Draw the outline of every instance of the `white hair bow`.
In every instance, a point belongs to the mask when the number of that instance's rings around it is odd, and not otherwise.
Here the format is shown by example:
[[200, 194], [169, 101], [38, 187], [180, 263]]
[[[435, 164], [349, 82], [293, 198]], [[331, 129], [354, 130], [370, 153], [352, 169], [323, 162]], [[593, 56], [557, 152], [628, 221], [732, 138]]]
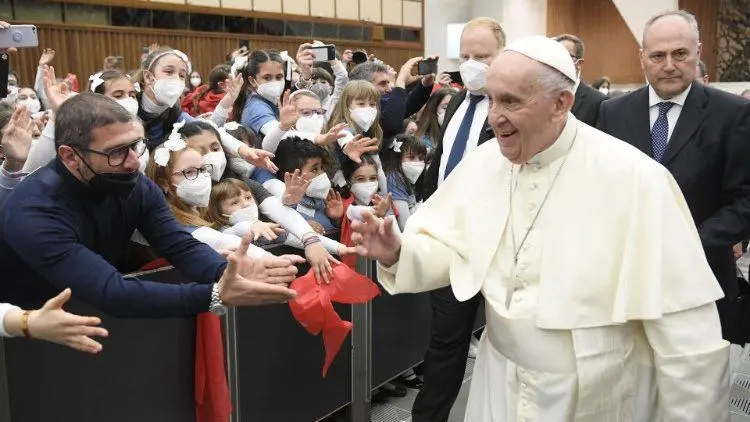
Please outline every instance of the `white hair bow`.
[[90, 84], [90, 88], [91, 92], [95, 92], [97, 88], [105, 82], [101, 77], [101, 76], [103, 72], [99, 72], [97, 73], [92, 75], [91, 74], [89, 78]]
[[184, 126], [185, 121], [173, 124], [173, 129], [167, 140], [159, 147], [154, 150], [154, 160], [159, 166], [164, 167], [168, 164], [170, 157], [170, 152], [175, 152], [184, 149], [187, 145], [181, 134], [179, 134], [179, 130]]
[[239, 56], [235, 58], [231, 67], [231, 72], [232, 76], [235, 76], [244, 69], [247, 65], [248, 61], [248, 57], [246, 56]]
[[239, 129], [240, 125], [239, 123], [234, 121], [229, 121], [231, 122], [226, 122], [224, 126], [223, 127], [225, 131], [233, 131]]
[[398, 141], [394, 140], [391, 145], [391, 149], [395, 152], [401, 153], [401, 147], [403, 144], [403, 142]]

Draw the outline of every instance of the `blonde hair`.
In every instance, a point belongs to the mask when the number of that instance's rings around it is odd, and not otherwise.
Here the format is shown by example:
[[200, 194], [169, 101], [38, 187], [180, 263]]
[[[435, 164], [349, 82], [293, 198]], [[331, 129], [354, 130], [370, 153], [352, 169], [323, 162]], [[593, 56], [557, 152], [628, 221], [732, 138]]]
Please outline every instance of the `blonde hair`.
[[174, 165], [179, 155], [189, 150], [198, 151], [190, 147], [186, 147], [178, 151], [170, 151], [170, 158], [166, 166], [162, 167], [154, 161], [154, 154], [151, 155], [146, 171], [146, 175], [160, 187], [164, 191], [167, 203], [170, 209], [178, 221], [185, 226], [204, 227], [209, 227], [213, 225], [201, 217], [200, 213], [195, 213], [188, 204], [176, 195], [176, 188], [171, 182], [171, 177], [174, 172]]
[[467, 29], [482, 28], [482, 27], [490, 30], [493, 34], [498, 44], [499, 49], [504, 48], [506, 43], [506, 35], [500, 23], [495, 19], [488, 17], [479, 17], [469, 21], [463, 28], [462, 35]]
[[238, 196], [251, 191], [245, 183], [237, 179], [228, 178], [221, 181], [213, 186], [210, 197], [209, 205], [205, 213], [205, 219], [212, 224], [217, 224], [223, 227], [230, 225], [229, 218], [224, 215], [221, 210], [221, 204], [224, 200]]
[[359, 134], [363, 134], [363, 132], [352, 119], [349, 107], [350, 103], [359, 100], [368, 100], [374, 102], [378, 111], [375, 121], [369, 131], [372, 136], [378, 139], [378, 148], [382, 143], [383, 132], [380, 123], [380, 94], [373, 84], [367, 81], [361, 80], [356, 80], [348, 83], [344, 89], [339, 100], [336, 104], [334, 108], [325, 130], [328, 131], [336, 125], [340, 123], [345, 123]]

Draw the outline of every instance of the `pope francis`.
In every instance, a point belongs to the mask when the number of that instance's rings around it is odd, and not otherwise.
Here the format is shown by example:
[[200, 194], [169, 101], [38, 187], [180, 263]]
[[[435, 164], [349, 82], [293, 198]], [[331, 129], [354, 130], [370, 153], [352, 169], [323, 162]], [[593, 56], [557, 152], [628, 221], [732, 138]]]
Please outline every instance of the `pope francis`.
[[450, 285], [458, 300], [466, 300], [481, 292], [486, 299], [486, 326], [474, 371], [465, 421], [475, 422], [535, 421], [546, 422], [576, 422], [728, 421], [728, 344], [723, 339], [714, 301], [723, 295], [706, 261], [696, 229], [679, 188], [667, 170], [631, 146], [578, 121], [570, 113], [577, 73], [565, 47], [549, 38], [534, 35], [512, 43], [494, 61], [488, 74], [489, 120], [498, 142], [488, 141], [466, 156], [434, 195], [411, 217], [402, 235], [390, 219], [382, 220], [370, 215], [353, 224], [358, 253], [378, 260], [378, 280], [391, 294], [427, 291]]

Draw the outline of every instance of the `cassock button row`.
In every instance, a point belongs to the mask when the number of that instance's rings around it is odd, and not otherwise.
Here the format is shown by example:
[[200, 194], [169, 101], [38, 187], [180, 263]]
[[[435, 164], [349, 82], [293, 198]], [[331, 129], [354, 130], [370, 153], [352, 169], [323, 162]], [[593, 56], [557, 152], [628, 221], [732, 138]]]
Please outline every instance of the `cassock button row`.
[[530, 188], [530, 190], [536, 190], [538, 186], [538, 184], [536, 183], [531, 183]]
[[522, 401], [522, 405], [524, 408], [528, 408], [529, 406], [529, 402], [525, 400]]
[[527, 243], [523, 245], [522, 250], [524, 251], [528, 251], [529, 247], [530, 249], [530, 245], [531, 244]]
[[534, 211], [536, 207], [536, 204], [534, 203], [529, 203], [527, 207], [528, 211]]
[[522, 383], [521, 384], [521, 388], [523, 389], [527, 389], [528, 385], [524, 382]]
[[523, 298], [519, 296], [521, 295], [514, 295], [514, 299], [513, 299], [515, 303], [520, 303], [523, 299]]

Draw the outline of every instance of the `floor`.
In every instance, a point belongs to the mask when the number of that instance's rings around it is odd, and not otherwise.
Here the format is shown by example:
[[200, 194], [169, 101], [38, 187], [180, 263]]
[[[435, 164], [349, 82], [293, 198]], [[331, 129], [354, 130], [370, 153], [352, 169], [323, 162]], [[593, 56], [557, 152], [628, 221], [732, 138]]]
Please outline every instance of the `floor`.
[[[407, 389], [407, 396], [402, 398], [394, 398], [383, 404], [378, 404], [373, 406], [371, 412], [371, 422], [402, 422], [411, 421], [411, 409], [417, 394], [417, 390]], [[468, 398], [469, 388], [471, 381], [471, 376], [474, 365], [474, 359], [469, 358], [467, 361], [463, 384], [452, 410], [448, 422], [463, 422], [463, 418]]]

